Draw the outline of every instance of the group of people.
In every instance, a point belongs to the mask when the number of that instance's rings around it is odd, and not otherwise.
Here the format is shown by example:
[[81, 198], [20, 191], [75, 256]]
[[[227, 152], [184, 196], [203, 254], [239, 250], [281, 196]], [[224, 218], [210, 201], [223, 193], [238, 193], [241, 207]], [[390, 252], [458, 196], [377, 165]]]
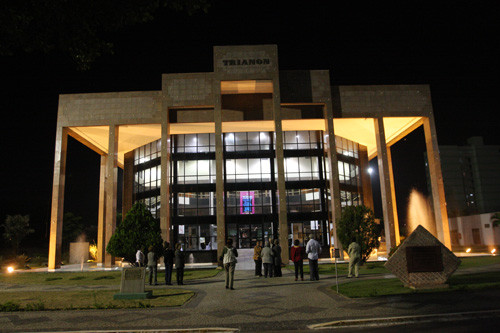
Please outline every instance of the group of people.
[[[147, 266], [149, 273], [149, 285], [158, 285], [157, 278], [157, 266], [159, 258], [164, 257], [165, 269], [165, 285], [172, 285], [171, 279], [174, 263], [176, 268], [177, 285], [184, 285], [183, 281], [185, 262], [185, 255], [181, 248], [181, 243], [176, 243], [174, 251], [171, 247], [169, 242], [165, 242], [163, 249], [163, 253], [155, 253], [153, 247], [149, 247], [147, 255], [147, 262], [144, 253], [139, 249], [136, 254], [136, 266], [141, 267]], [[254, 248], [255, 276], [263, 277], [282, 277], [282, 272], [281, 268], [282, 264], [281, 254], [282, 250], [278, 239], [273, 240], [266, 241], [264, 248], [262, 248], [262, 242], [259, 240]], [[294, 264], [295, 276], [295, 281], [298, 281], [299, 275], [302, 282], [304, 280], [303, 271], [303, 262], [306, 256], [309, 262], [310, 278], [311, 281], [319, 280], [318, 260], [322, 250], [320, 243], [310, 234], [310, 238], [305, 247], [301, 246], [300, 242], [297, 238], [293, 243], [290, 253], [291, 260]], [[234, 275], [238, 254], [237, 250], [233, 245], [233, 239], [228, 239], [222, 253], [219, 259], [222, 263], [225, 271], [225, 289], [234, 290]], [[350, 259], [348, 277], [352, 277], [353, 273], [357, 278], [360, 260], [360, 246], [354, 242], [349, 245], [348, 251]], [[262, 273], [262, 265], [264, 268], [264, 273]]]
[[[282, 263], [281, 254], [282, 250], [279, 244], [279, 240], [276, 239], [272, 242], [266, 242], [264, 248], [262, 248], [262, 244], [259, 240], [254, 248], [255, 276], [262, 277], [262, 266], [264, 266], [264, 277], [281, 277], [282, 273], [281, 269]], [[303, 273], [303, 261], [306, 257], [306, 253], [309, 261], [310, 273], [310, 280], [312, 281], [319, 280], [318, 265], [318, 259], [321, 252], [321, 244], [310, 234], [310, 239], [307, 243], [306, 247], [301, 246], [298, 239], [295, 240], [291, 249], [290, 256], [295, 268], [295, 281], [298, 281], [299, 275], [302, 281], [304, 280]]]
[[158, 285], [157, 276], [157, 267], [159, 259], [163, 256], [165, 267], [165, 285], [173, 285], [171, 280], [174, 263], [176, 270], [177, 285], [184, 285], [183, 281], [185, 262], [185, 255], [183, 251], [181, 251], [181, 244], [179, 243], [175, 245], [175, 250], [171, 247], [169, 242], [165, 242], [161, 253], [156, 253], [151, 245], [148, 249], [147, 258], [140, 248], [136, 253], [136, 266], [141, 267], [147, 267], [149, 274], [149, 285]]

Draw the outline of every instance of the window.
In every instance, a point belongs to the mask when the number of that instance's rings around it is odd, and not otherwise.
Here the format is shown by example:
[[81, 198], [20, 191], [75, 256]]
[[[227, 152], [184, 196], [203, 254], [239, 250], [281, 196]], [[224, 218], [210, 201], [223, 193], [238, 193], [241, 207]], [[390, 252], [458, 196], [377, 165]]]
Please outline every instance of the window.
[[215, 134], [211, 133], [212, 134], [191, 134], [173, 135], [173, 153], [196, 153], [215, 152]]
[[321, 201], [321, 191], [317, 187], [312, 189], [290, 189], [286, 190], [287, 196], [287, 208], [288, 212], [292, 213], [305, 212], [316, 212], [322, 210]]
[[316, 180], [320, 178], [319, 171], [318, 156], [307, 156], [305, 157], [291, 157], [285, 158], [284, 162], [285, 172], [286, 181], [311, 180]]
[[253, 159], [230, 159], [226, 160], [226, 179], [228, 183], [241, 182], [255, 182], [270, 181], [271, 177], [270, 164], [270, 158], [255, 158]]
[[216, 169], [215, 160], [186, 160], [184, 161], [177, 161], [177, 184], [188, 184], [211, 183], [216, 183]]
[[157, 140], [157, 141], [152, 142], [145, 145], [136, 149], [134, 152], [134, 165], [137, 165], [142, 164], [154, 159], [161, 157], [161, 140]]
[[316, 149], [320, 148], [319, 135], [317, 131], [285, 131], [284, 134], [284, 150], [305, 150]]
[[266, 190], [262, 191], [258, 190], [253, 190], [249, 191], [228, 191], [226, 200], [227, 214], [230, 215], [241, 215], [264, 214], [268, 214], [272, 213], [272, 205], [271, 190]]
[[180, 242], [184, 244], [183, 249], [193, 251], [202, 250], [200, 251], [217, 250], [217, 226], [214, 224], [194, 224], [190, 225], [178, 225], [178, 237]]
[[226, 151], [230, 152], [237, 151], [248, 151], [269, 150], [270, 148], [271, 141], [269, 132], [250, 132], [246, 133], [228, 133], [224, 134], [224, 143]]
[[177, 199], [176, 216], [200, 216], [215, 215], [216, 202], [215, 193], [213, 192], [193, 192], [189, 193], [176, 193]]

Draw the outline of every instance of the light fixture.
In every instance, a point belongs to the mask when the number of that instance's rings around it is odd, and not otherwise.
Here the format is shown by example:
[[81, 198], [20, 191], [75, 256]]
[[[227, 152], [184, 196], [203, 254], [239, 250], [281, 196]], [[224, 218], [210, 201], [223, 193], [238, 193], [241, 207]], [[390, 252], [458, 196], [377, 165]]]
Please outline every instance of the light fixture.
[[467, 248], [466, 251], [466, 253], [470, 253], [471, 252], [471, 248]]
[[496, 249], [494, 247], [491, 251], [491, 254], [495, 254], [496, 253]]
[[10, 265], [7, 269], [8, 274], [9, 273], [13, 273], [14, 272], [14, 268], [11, 266]]
[[367, 170], [370, 175], [373, 173], [373, 168], [371, 167], [370, 166]]

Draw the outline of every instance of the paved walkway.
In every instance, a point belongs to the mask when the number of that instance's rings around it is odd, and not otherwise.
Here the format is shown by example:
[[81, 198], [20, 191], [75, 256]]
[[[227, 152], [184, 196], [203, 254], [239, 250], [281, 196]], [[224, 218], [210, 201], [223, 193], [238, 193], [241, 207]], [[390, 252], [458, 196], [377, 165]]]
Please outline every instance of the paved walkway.
[[[170, 308], [107, 310], [57, 311], [0, 313], [0, 331], [76, 331], [117, 330], [172, 329], [210, 327], [238, 328], [242, 331], [284, 331], [307, 330], [308, 325], [339, 320], [421, 315], [500, 309], [499, 302], [500, 290], [438, 294], [420, 294], [377, 298], [373, 299], [349, 299], [332, 292], [329, 287], [335, 284], [335, 276], [321, 276], [321, 281], [294, 281], [293, 272], [284, 269], [282, 278], [259, 278], [254, 276], [252, 271], [236, 271], [235, 290], [225, 290], [224, 285], [224, 275], [220, 274], [213, 278], [189, 282], [180, 288], [196, 291], [196, 296], [182, 307]], [[489, 266], [488, 270], [500, 270], [500, 265]], [[339, 282], [346, 281], [345, 277], [340, 277]], [[164, 288], [164, 285], [152, 288]]]

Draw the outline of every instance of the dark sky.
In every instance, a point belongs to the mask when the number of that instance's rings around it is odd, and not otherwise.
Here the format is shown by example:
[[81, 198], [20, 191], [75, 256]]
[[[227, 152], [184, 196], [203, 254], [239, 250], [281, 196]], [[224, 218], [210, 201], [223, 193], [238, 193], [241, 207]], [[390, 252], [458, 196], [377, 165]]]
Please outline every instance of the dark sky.
[[[439, 144], [464, 144], [468, 136], [483, 135], [487, 144], [499, 144], [498, 123], [491, 120], [498, 109], [496, 103], [498, 64], [498, 11], [483, 2], [450, 2], [448, 6], [430, 6], [417, 2], [402, 2], [400, 6], [384, 7], [380, 0], [368, 6], [362, 3], [336, 5], [326, 1], [309, 1], [299, 3], [269, 1], [216, 1], [207, 14], [186, 15], [181, 13], [160, 12], [153, 22], [126, 28], [110, 38], [115, 45], [114, 54], [101, 57], [88, 72], [79, 72], [69, 58], [57, 52], [46, 54], [17, 54], [12, 57], [0, 57], [0, 68], [3, 84], [0, 100], [2, 138], [1, 145], [2, 183], [0, 216], [3, 220], [7, 214], [29, 214], [38, 234], [42, 235], [49, 220], [58, 94], [145, 90], [161, 90], [161, 73], [206, 72], [213, 71], [212, 47], [216, 45], [278, 44], [280, 70], [329, 69], [333, 85], [370, 84], [430, 84]], [[97, 188], [98, 156], [75, 142], [70, 142], [68, 161], [66, 208], [90, 220], [95, 217]], [[423, 134], [418, 131], [395, 148], [396, 180], [400, 197], [404, 200], [413, 185], [425, 191], [423, 168], [415, 165], [423, 161], [415, 151], [424, 151]]]

